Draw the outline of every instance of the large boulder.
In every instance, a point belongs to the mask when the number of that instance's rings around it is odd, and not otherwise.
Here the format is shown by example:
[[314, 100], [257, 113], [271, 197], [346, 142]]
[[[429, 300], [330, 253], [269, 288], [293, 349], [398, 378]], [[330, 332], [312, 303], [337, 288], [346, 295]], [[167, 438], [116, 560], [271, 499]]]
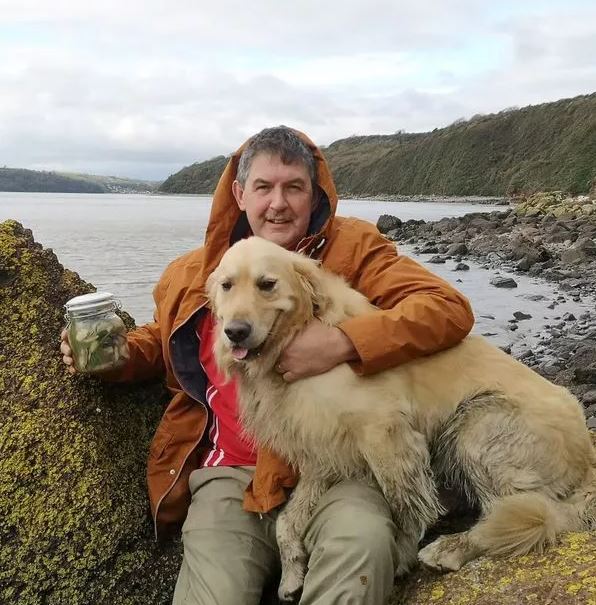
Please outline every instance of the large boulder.
[[585, 237], [579, 239], [570, 247], [561, 254], [562, 261], [568, 263], [576, 263], [588, 260], [596, 259], [596, 242], [591, 238]]
[[380, 233], [386, 234], [390, 231], [399, 229], [402, 225], [402, 221], [398, 217], [391, 215], [384, 214], [379, 217], [377, 223], [377, 227]]
[[518, 260], [527, 259], [529, 264], [532, 265], [538, 262], [545, 262], [551, 258], [550, 254], [536, 239], [523, 234], [517, 234], [512, 237], [509, 246], [510, 250], [509, 257], [513, 260]]
[[547, 605], [565, 605], [590, 604], [596, 602], [596, 536], [593, 532], [567, 534], [557, 546], [551, 547], [542, 554], [536, 554], [515, 558], [488, 559], [484, 557], [469, 563], [457, 572], [442, 575], [419, 569], [405, 581], [399, 582], [390, 605], [520, 605], [524, 604]]
[[[90, 291], [94, 288], [60, 265], [52, 251], [35, 244], [31, 232], [12, 220], [0, 224], [0, 603], [8, 605], [154, 605], [170, 603], [180, 558], [180, 543], [172, 540], [162, 547], [154, 541], [145, 486], [145, 464], [150, 439], [162, 411], [165, 393], [161, 384], [146, 384], [137, 387], [109, 385], [92, 378], [68, 375], [58, 350], [65, 300]], [[134, 324], [129, 316], [124, 315], [128, 328]]]

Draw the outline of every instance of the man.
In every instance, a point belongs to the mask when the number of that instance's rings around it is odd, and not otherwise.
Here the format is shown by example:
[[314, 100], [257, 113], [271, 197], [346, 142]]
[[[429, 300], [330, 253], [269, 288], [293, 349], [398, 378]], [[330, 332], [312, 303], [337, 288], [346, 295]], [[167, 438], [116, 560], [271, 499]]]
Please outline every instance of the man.
[[[216, 188], [204, 246], [177, 259], [167, 268], [155, 289], [155, 321], [128, 333], [131, 359], [124, 368], [104, 377], [115, 381], [138, 380], [165, 373], [173, 397], [152, 442], [148, 466], [148, 488], [156, 530], [183, 520], [184, 558], [174, 596], [174, 604], [258, 605], [266, 585], [274, 583], [280, 568], [274, 530], [276, 507], [284, 502], [297, 477], [273, 452], [257, 450], [240, 432], [234, 383], [225, 383], [214, 364], [211, 348], [214, 324], [203, 290], [206, 280], [231, 243], [252, 234], [320, 259], [325, 267], [340, 274], [381, 309], [369, 316], [351, 319], [331, 329], [315, 321], [294, 339], [279, 359], [277, 368], [287, 382], [324, 372], [340, 363], [349, 362], [358, 374], [372, 373], [457, 344], [470, 330], [474, 321], [468, 302], [449, 285], [408, 258], [399, 256], [394, 246], [365, 221], [335, 217], [337, 197], [329, 169], [320, 151], [303, 135], [284, 126], [260, 131], [232, 156]], [[333, 487], [319, 502], [304, 539], [310, 558], [301, 604], [359, 603], [379, 605], [386, 601], [392, 589], [396, 560], [395, 529], [381, 492], [349, 480]], [[65, 363], [73, 366], [68, 342], [62, 342]]]

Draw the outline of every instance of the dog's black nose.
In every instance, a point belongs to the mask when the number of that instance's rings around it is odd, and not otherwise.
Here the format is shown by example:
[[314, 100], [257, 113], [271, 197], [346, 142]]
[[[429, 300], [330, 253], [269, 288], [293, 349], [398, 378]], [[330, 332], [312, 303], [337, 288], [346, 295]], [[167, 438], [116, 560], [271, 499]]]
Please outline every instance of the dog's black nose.
[[250, 335], [251, 331], [251, 326], [248, 322], [239, 320], [233, 320], [224, 328], [224, 332], [231, 342], [235, 343], [239, 343], [246, 339]]

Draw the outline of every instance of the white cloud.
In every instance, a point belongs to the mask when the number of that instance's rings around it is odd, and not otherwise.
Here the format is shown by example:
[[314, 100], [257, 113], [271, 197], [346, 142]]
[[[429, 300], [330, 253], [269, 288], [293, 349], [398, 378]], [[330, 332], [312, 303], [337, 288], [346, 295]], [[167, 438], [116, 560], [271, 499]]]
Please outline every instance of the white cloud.
[[322, 145], [348, 135], [428, 130], [449, 124], [456, 118], [596, 91], [596, 7], [581, 0], [570, 2], [483, 3], [471, 0], [448, 2], [345, 1], [280, 3], [270, 0], [247, 3], [224, 1], [208, 5], [189, 0], [80, 3], [66, 1], [0, 0], [0, 55], [8, 59], [0, 62], [0, 164], [161, 178], [191, 162], [234, 150], [249, 135], [266, 126], [282, 123], [301, 128]]

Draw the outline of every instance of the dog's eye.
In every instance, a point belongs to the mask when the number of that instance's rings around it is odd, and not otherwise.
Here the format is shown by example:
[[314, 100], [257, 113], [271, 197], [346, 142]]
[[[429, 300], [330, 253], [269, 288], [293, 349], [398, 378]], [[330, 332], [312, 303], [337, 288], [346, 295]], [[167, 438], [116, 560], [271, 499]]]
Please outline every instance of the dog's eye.
[[275, 286], [277, 282], [277, 280], [271, 279], [262, 279], [264, 280], [260, 280], [257, 284], [258, 287], [261, 291], [268, 292], [272, 291]]
[[229, 281], [225, 281], [221, 283], [221, 286], [224, 291], [228, 291], [231, 289], [232, 285], [233, 284]]

